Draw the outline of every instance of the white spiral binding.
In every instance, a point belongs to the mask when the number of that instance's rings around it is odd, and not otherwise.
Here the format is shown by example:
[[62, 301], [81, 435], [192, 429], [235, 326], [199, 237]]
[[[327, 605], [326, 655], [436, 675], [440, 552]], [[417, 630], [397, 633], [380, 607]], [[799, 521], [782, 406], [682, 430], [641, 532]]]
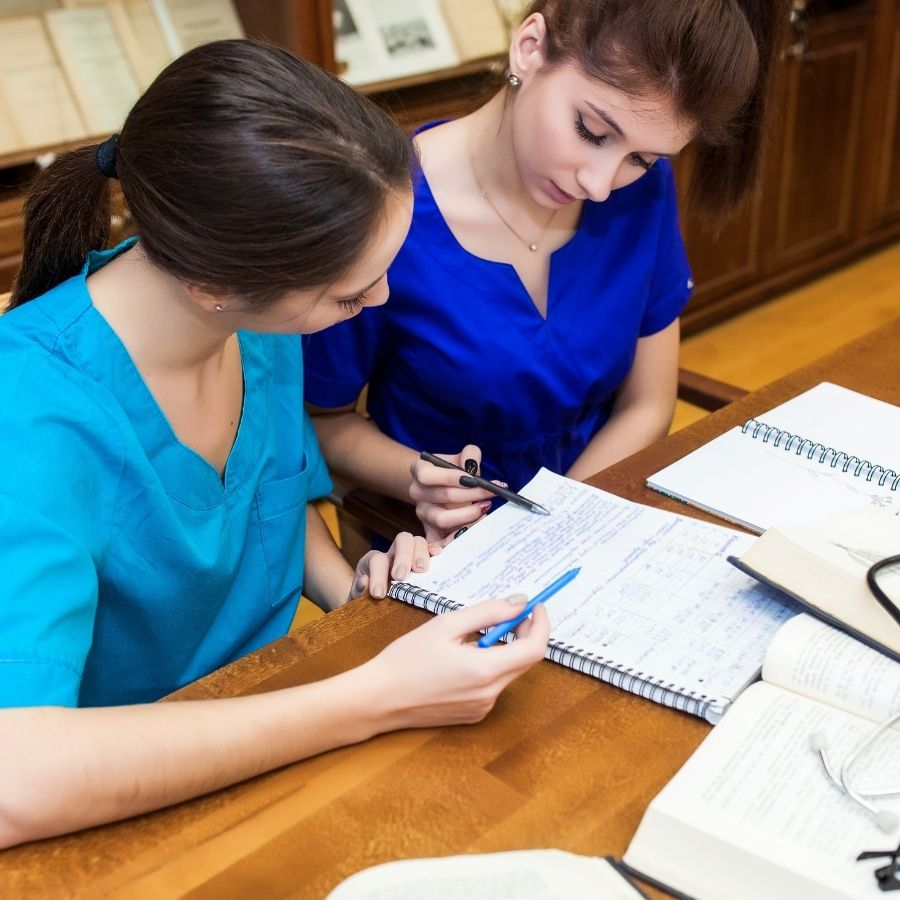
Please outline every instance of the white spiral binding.
[[[550, 639], [546, 655], [547, 659], [610, 684], [616, 687], [666, 706], [715, 722], [721, 717], [727, 704], [721, 700], [651, 676], [580, 648]], [[459, 609], [462, 605], [445, 597], [408, 584], [393, 583], [388, 594], [397, 599], [428, 611], [440, 614]], [[507, 641], [512, 639], [513, 635], [507, 635], [502, 640]]]
[[743, 423], [742, 433], [748, 434], [755, 439], [761, 437], [763, 443], [771, 442], [773, 447], [780, 447], [787, 452], [793, 449], [796, 456], [805, 455], [808, 460], [815, 460], [820, 464], [827, 464], [833, 469], [840, 468], [843, 473], [851, 472], [856, 478], [864, 475], [867, 482], [877, 480], [878, 486], [883, 487], [890, 481], [890, 490], [896, 491], [900, 485], [900, 474], [893, 470], [799, 436], [752, 418]]

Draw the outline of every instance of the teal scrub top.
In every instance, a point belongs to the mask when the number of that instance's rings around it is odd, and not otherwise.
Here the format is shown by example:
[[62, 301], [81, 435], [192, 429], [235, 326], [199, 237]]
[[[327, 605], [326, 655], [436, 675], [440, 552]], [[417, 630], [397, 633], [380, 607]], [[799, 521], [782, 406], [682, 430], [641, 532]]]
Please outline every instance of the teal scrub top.
[[330, 492], [331, 482], [303, 404], [303, 368], [300, 337], [239, 332], [244, 379], [244, 401], [239, 429], [222, 478], [206, 460], [178, 440], [120, 340], [93, 306], [85, 278], [130, 246], [133, 239], [110, 251], [91, 253], [80, 274], [0, 318], [0, 706], [124, 704], [154, 700], [286, 633], [303, 585], [306, 503]]

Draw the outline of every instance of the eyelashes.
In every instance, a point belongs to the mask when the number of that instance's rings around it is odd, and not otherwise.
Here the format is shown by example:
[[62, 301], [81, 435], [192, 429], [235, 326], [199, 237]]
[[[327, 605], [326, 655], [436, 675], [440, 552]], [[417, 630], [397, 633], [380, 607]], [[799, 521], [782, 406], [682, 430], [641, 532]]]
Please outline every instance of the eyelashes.
[[[608, 135], [596, 135], [588, 129], [584, 123], [581, 113], [579, 112], [576, 117], [575, 124], [576, 131], [582, 139], [596, 147], [604, 147], [608, 142]], [[633, 153], [628, 156], [631, 164], [637, 166], [645, 171], [649, 171], [652, 167], [654, 163], [645, 159], [637, 153]]]
[[338, 303], [341, 309], [349, 314], [354, 315], [360, 311], [364, 307], [365, 302], [369, 295], [369, 291], [365, 291], [352, 298], [339, 300]]

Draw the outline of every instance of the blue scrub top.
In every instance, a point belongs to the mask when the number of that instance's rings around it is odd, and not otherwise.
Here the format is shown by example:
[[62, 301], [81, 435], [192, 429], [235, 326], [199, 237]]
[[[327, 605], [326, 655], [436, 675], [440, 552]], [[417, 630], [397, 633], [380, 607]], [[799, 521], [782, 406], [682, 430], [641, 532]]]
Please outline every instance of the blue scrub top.
[[678, 223], [674, 180], [669, 162], [660, 159], [649, 172], [602, 203], [586, 202], [575, 236], [551, 256], [547, 318], [541, 316], [511, 265], [486, 260], [468, 252], [457, 241], [443, 217], [423, 174], [417, 181], [412, 225], [407, 240], [389, 270], [390, 298], [385, 306], [364, 309], [358, 316], [324, 332], [304, 337], [307, 400], [323, 408], [352, 404], [368, 382], [368, 413], [383, 432], [411, 448], [454, 454], [470, 441], [483, 449], [483, 473], [520, 489], [542, 466], [564, 474], [609, 417], [616, 391], [631, 369], [638, 339], [662, 330], [680, 315], [693, 286]]
[[153, 700], [286, 633], [302, 586], [307, 501], [326, 494], [332, 486], [311, 426], [302, 411], [303, 372], [300, 337], [239, 333], [245, 388], [242, 416], [223, 480], [209, 463], [178, 440], [119, 339], [92, 304], [84, 279], [131, 244], [131, 240], [109, 252], [91, 253], [82, 273], [0, 318], [0, 634], [0, 706], [121, 704]]

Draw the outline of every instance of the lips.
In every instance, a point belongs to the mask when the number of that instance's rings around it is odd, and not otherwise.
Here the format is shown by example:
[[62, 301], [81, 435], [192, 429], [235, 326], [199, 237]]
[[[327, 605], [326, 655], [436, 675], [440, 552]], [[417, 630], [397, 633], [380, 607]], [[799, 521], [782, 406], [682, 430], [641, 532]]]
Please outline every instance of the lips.
[[568, 204], [574, 202], [577, 198], [564, 191], [554, 182], [551, 179], [548, 183], [548, 192], [552, 199], [557, 202], [563, 204]]

